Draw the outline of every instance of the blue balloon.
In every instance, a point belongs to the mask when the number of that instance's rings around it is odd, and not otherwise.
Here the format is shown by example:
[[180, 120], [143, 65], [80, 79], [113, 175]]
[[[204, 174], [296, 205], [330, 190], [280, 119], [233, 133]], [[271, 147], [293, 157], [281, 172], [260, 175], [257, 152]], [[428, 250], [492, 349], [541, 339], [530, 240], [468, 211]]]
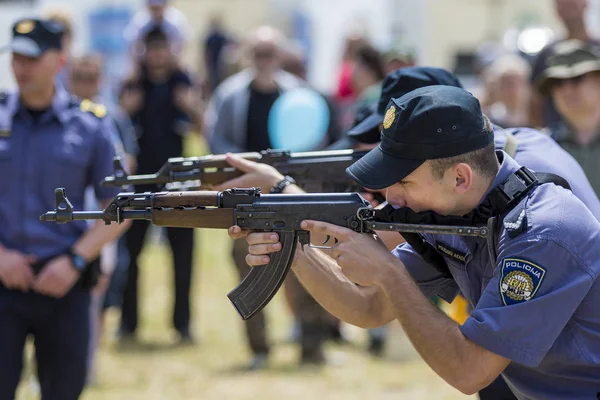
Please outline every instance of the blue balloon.
[[299, 88], [283, 93], [275, 102], [270, 110], [268, 124], [268, 133], [273, 149], [284, 149], [296, 152], [315, 150], [321, 145], [327, 133], [330, 119], [329, 108], [325, 99], [314, 90], [306, 88]]

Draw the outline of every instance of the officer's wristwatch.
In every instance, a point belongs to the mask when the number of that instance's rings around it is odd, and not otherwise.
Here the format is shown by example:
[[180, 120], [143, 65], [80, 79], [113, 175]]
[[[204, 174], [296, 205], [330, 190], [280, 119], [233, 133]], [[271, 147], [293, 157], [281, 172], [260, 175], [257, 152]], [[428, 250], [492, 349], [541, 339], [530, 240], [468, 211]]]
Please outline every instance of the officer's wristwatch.
[[296, 184], [296, 182], [293, 178], [289, 176], [285, 176], [283, 179], [270, 189], [270, 193], [275, 194], [282, 193], [282, 192], [285, 188], [286, 187], [290, 185]]
[[70, 250], [69, 253], [71, 260], [73, 266], [75, 270], [81, 273], [83, 273], [87, 267], [88, 263], [87, 262], [84, 258], [76, 253], [72, 250]]

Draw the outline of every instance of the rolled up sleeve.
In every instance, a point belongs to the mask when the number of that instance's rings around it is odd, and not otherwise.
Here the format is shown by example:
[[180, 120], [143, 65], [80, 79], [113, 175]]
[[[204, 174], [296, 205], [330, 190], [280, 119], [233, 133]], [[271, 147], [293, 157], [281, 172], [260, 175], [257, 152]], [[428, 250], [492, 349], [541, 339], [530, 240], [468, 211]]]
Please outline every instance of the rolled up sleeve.
[[463, 334], [469, 339], [492, 352], [527, 366], [536, 367], [541, 362], [571, 318], [591, 287], [594, 279], [570, 252], [555, 241], [533, 238], [510, 245], [500, 256], [494, 274], [472, 314], [461, 327]]
[[392, 254], [404, 264], [410, 274], [422, 291], [426, 297], [438, 296], [449, 303], [453, 301], [460, 291], [456, 282], [451, 278], [446, 277], [433, 266], [429, 264], [406, 242], [393, 249]]

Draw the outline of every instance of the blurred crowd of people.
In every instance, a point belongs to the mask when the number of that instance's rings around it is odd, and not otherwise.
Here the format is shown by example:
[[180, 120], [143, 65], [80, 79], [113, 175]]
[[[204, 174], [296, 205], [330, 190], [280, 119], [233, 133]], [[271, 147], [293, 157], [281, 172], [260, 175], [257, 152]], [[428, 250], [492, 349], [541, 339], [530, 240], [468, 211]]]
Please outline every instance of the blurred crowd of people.
[[[189, 49], [190, 31], [186, 17], [166, 0], [148, 0], [146, 8], [135, 15], [125, 33], [133, 67], [116, 94], [119, 106], [108, 111], [117, 128], [127, 171], [140, 174], [156, 173], [168, 158], [183, 156], [185, 135], [197, 133], [206, 141], [211, 153], [259, 151], [273, 147], [269, 137], [269, 114], [276, 101], [286, 92], [311, 85], [307, 82], [307, 54], [275, 28], [264, 25], [243, 40], [232, 35], [219, 18], [213, 18], [199, 50], [204, 63], [194, 72], [184, 64], [182, 54]], [[481, 91], [477, 92], [485, 113], [493, 123], [503, 127], [530, 127], [544, 129], [580, 163], [596, 192], [600, 192], [600, 41], [590, 36], [584, 21], [586, 0], [555, 0], [556, 11], [566, 30], [566, 36], [543, 48], [533, 64], [520, 54], [504, 53], [480, 68]], [[345, 133], [360, 120], [360, 109], [376, 109], [385, 76], [395, 70], [420, 64], [411, 49], [378, 49], [361, 35], [351, 35], [345, 40], [337, 75], [331, 77], [333, 93], [321, 93], [329, 105], [330, 117], [329, 127], [319, 149], [331, 148], [347, 138]], [[90, 361], [93, 356], [103, 324], [103, 311], [110, 306], [122, 309], [119, 337], [122, 342], [135, 341], [139, 323], [138, 302], [139, 259], [151, 224], [136, 220], [124, 236], [103, 252], [104, 277], [94, 291], [92, 324], [96, 333], [90, 346]], [[318, 364], [326, 362], [322, 345], [328, 340], [344, 340], [338, 321], [319, 306], [290, 273], [285, 286], [286, 299], [297, 322], [292, 331], [301, 348], [300, 364]], [[194, 253], [194, 230], [181, 228], [166, 228], [165, 236], [172, 251], [174, 286], [173, 325], [182, 343], [194, 343], [196, 339], [191, 327], [194, 316], [190, 303]], [[66, 66], [58, 77], [61, 85], [78, 97], [97, 103], [106, 102], [100, 96], [105, 66], [100, 55], [86, 54], [79, 56], [69, 56]], [[252, 358], [249, 369], [267, 368], [271, 345], [263, 311], [258, 316], [244, 323]], [[248, 245], [242, 240], [232, 244], [232, 258], [241, 279], [250, 270], [245, 260]], [[64, 51], [68, 54], [75, 34], [67, 15], [50, 13], [49, 17], [65, 26]], [[369, 351], [374, 355], [381, 355], [385, 346], [385, 330], [374, 330], [369, 333]], [[135, 186], [137, 192], [162, 190], [155, 186]]]

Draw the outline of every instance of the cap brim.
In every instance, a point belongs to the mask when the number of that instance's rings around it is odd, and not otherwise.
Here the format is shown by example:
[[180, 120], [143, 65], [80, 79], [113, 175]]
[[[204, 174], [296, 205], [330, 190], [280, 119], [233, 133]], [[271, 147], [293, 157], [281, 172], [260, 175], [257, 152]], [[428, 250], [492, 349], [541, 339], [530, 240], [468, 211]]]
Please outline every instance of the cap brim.
[[4, 51], [10, 51], [14, 53], [28, 57], [35, 58], [39, 58], [43, 53], [43, 49], [33, 40], [29, 38], [25, 37], [15, 37], [10, 44], [1, 49]]
[[347, 132], [347, 135], [358, 139], [357, 136], [363, 135], [373, 130], [378, 128], [385, 117], [375, 112]]
[[366, 189], [377, 190], [383, 189], [393, 185], [403, 179], [425, 162], [425, 160], [417, 160], [401, 159], [393, 157], [383, 152], [379, 145], [345, 170], [347, 174], [358, 183]]
[[539, 91], [544, 94], [548, 94], [552, 85], [552, 83], [558, 80], [574, 78], [591, 72], [600, 71], [600, 61], [588, 61], [568, 66], [557, 66], [546, 69], [540, 76], [536, 83]]

